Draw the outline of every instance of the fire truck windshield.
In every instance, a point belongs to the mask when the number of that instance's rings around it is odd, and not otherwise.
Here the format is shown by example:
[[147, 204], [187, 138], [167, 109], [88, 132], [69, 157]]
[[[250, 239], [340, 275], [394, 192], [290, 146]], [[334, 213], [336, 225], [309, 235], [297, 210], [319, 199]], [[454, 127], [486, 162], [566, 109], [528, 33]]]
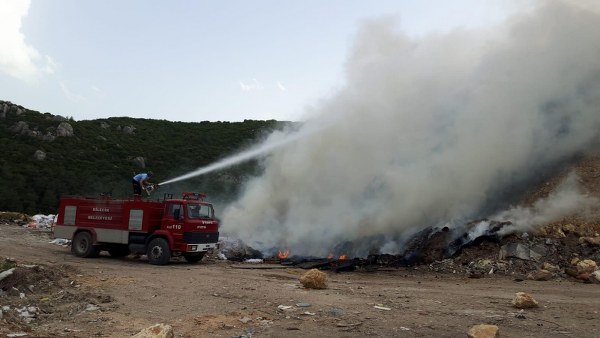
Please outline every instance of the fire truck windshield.
[[211, 207], [207, 205], [203, 205], [196, 203], [189, 203], [188, 206], [188, 216], [190, 219], [211, 218], [212, 218], [212, 209]]

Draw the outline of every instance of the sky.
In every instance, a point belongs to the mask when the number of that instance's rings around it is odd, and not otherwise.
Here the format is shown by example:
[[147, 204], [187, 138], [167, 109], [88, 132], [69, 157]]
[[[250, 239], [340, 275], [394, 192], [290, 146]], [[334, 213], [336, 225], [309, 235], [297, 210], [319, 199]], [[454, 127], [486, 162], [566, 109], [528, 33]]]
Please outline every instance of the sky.
[[254, 1], [155, 1], [1, 0], [0, 8], [0, 98], [34, 110], [85, 120], [121, 116], [188, 122], [262, 120], [302, 121], [310, 116], [314, 106], [336, 94], [346, 84], [345, 67], [361, 27], [371, 21], [386, 18], [394, 21], [397, 30], [414, 37], [423, 37], [455, 31], [491, 26], [505, 19], [513, 12], [523, 10], [523, 2], [492, 0], [429, 0], [411, 1], [399, 0], [361, 1], [357, 0], [303, 1], [260, 0]]

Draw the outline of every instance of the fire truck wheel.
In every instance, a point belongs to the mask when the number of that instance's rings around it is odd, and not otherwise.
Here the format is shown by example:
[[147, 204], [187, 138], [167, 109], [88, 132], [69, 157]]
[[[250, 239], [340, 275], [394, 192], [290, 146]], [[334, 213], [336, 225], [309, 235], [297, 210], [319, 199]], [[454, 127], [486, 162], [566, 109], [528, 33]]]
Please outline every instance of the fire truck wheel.
[[72, 245], [72, 251], [76, 256], [85, 258], [96, 257], [100, 254], [100, 248], [93, 245], [93, 241], [92, 237], [90, 233], [86, 231], [83, 231], [76, 234], [73, 240]]
[[168, 244], [166, 240], [162, 238], [156, 238], [151, 240], [148, 246], [147, 252], [147, 256], [150, 264], [157, 265], [164, 265], [168, 263], [171, 257], [171, 252]]
[[200, 252], [202, 253], [194, 254], [185, 254], [183, 255], [186, 261], [190, 263], [195, 263], [201, 261], [205, 254], [205, 252]]

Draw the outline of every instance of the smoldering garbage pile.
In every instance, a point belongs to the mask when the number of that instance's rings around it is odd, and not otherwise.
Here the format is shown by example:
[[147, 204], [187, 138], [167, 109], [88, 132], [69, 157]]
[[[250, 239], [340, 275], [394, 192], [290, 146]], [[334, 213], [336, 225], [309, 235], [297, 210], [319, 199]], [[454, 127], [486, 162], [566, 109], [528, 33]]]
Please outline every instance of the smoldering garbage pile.
[[532, 188], [522, 196], [522, 203], [485, 219], [462, 222], [456, 220], [439, 225], [431, 226], [412, 234], [399, 243], [397, 252], [384, 252], [389, 248], [385, 245], [373, 245], [366, 255], [356, 255], [364, 250], [364, 242], [379, 243], [383, 242], [366, 238], [358, 244], [346, 240], [330, 248], [328, 257], [291, 254], [282, 259], [277, 255], [286, 248], [275, 248], [264, 253], [250, 247], [240, 240], [229, 237], [224, 239], [222, 257], [238, 261], [257, 259], [310, 269], [315, 268], [342, 271], [362, 270], [367, 271], [405, 267], [422, 271], [455, 274], [465, 274], [474, 279], [490, 275], [501, 275], [524, 279], [545, 280], [556, 278], [567, 278], [590, 282], [599, 281], [600, 273], [597, 265], [600, 260], [600, 163], [600, 156], [592, 156], [582, 160], [539, 185]]

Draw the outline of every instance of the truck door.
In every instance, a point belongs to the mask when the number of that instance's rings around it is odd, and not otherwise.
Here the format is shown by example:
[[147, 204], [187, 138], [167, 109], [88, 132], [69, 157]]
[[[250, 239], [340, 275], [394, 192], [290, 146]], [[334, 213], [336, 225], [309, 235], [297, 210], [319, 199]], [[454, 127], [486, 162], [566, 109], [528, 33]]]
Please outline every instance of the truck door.
[[168, 203], [166, 207], [167, 211], [163, 220], [163, 225], [164, 223], [166, 229], [171, 231], [174, 233], [179, 232], [183, 229], [184, 219], [184, 208], [183, 204], [179, 203]]

